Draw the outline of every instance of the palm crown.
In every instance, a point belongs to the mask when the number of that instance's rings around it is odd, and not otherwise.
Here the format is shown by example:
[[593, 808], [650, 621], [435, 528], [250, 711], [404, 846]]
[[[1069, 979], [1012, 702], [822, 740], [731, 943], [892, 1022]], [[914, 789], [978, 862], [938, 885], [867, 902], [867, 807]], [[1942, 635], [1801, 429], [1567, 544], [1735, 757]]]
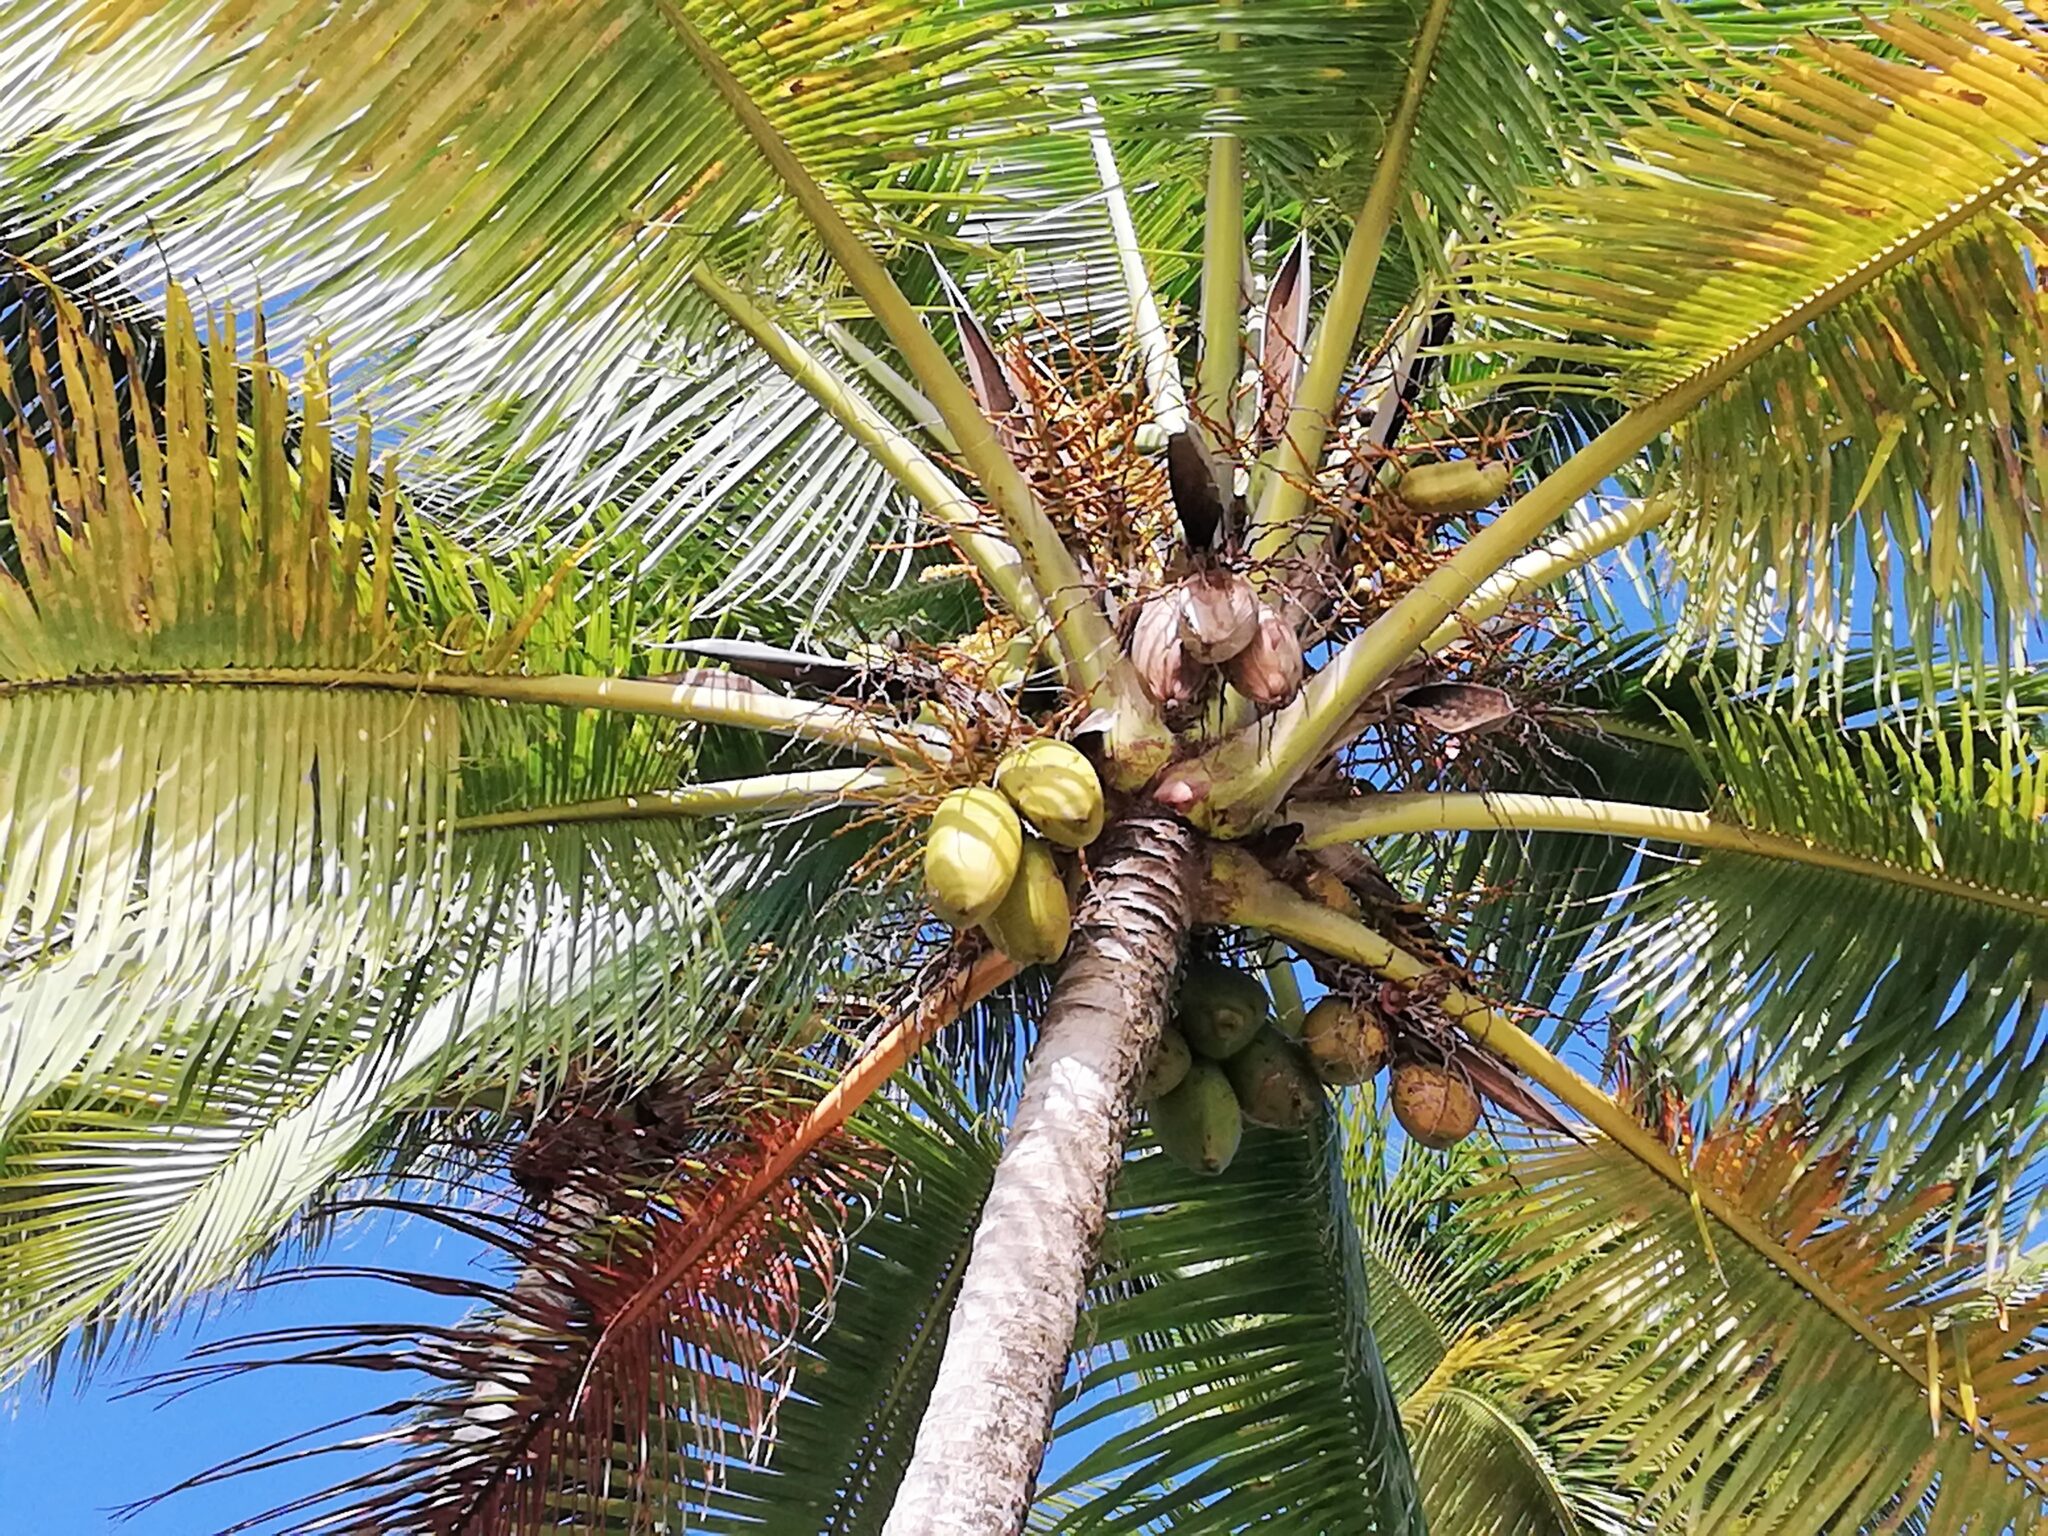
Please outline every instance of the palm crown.
[[[272, 1357], [426, 1373], [379, 1430], [380, 1466], [267, 1520], [292, 1529], [1346, 1530], [2027, 1530], [2043, 1521], [2041, 1331], [2026, 1242], [2040, 1154], [2048, 894], [2039, 716], [2043, 398], [2037, 270], [2048, 35], [2018, 7], [1260, 0], [1260, 4], [407, 6], [33, 0], [0, 27], [7, 210], [0, 415], [0, 1382], [95, 1359], [372, 1207], [445, 1223], [503, 1263], [417, 1282], [475, 1302], [460, 1327], [330, 1329], [210, 1346], [199, 1379]], [[1259, 975], [1281, 1032], [1301, 1033], [1306, 979], [1391, 1035], [1394, 1094], [1348, 1085], [1190, 1156], [1172, 1094], [1131, 1122], [1184, 970]], [[1079, 745], [1108, 819], [1020, 855], [1017, 830], [979, 907], [920, 849], [1020, 743]], [[1390, 1129], [1415, 1073], [1490, 1110], [1486, 1135], [1441, 1155]]]

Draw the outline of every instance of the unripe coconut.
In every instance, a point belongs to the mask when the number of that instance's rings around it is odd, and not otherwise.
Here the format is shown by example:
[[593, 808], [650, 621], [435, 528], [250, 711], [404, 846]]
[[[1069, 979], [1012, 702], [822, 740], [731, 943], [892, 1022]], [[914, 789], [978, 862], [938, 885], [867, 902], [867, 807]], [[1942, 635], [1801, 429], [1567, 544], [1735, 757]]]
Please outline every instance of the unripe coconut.
[[1227, 663], [1227, 676], [1234, 687], [1261, 708], [1277, 708], [1291, 702], [1301, 686], [1306, 669], [1302, 648], [1291, 624], [1273, 608], [1261, 606], [1252, 640]]
[[1202, 670], [1187, 653], [1180, 631], [1184, 594], [1178, 588], [1155, 596], [1141, 607], [1130, 636], [1129, 655], [1139, 679], [1154, 701], [1165, 707], [1185, 706], [1198, 696], [1202, 682]]
[[925, 850], [924, 874], [927, 897], [935, 913], [954, 926], [972, 925], [992, 915], [1010, 888], [1021, 859], [1023, 835], [1020, 820], [1007, 799], [993, 789], [974, 787], [955, 790], [944, 798], [932, 817]]
[[985, 933], [1005, 955], [1022, 967], [1051, 963], [1062, 957], [1071, 933], [1071, 910], [1066, 887], [1049, 847], [1041, 839], [1026, 837], [1024, 841], [1016, 874], [997, 908], [982, 924]]
[[1072, 849], [1086, 846], [1100, 834], [1104, 819], [1104, 800], [1100, 780], [1088, 759], [1068, 742], [1039, 737], [1021, 744], [1006, 754], [995, 769], [994, 783], [1039, 833], [1049, 841]]
[[1269, 1025], [1223, 1065], [1247, 1122], [1281, 1130], [1302, 1130], [1311, 1124], [1324, 1106], [1323, 1092], [1300, 1046]]
[[1209, 1176], [1221, 1174], [1235, 1157], [1242, 1135], [1242, 1111], [1224, 1070], [1211, 1062], [1195, 1060], [1178, 1086], [1161, 1096], [1150, 1108], [1150, 1118], [1158, 1144], [1172, 1158], [1194, 1173]]
[[1216, 1061], [1227, 1058], [1246, 1046], [1270, 1019], [1269, 999], [1263, 985], [1250, 974], [1213, 962], [1196, 959], [1187, 965], [1177, 998], [1176, 1024], [1196, 1054]]
[[1325, 1083], [1340, 1086], [1359, 1084], [1374, 1076], [1388, 1059], [1389, 1037], [1384, 1022], [1374, 1010], [1342, 997], [1326, 996], [1307, 1012], [1301, 1040], [1315, 1073]]
[[1480, 1099], [1466, 1078], [1454, 1068], [1416, 1061], [1397, 1063], [1392, 1077], [1392, 1102], [1397, 1119], [1412, 1138], [1433, 1149], [1445, 1149], [1461, 1141], [1475, 1130], [1480, 1116]]
[[1160, 1038], [1138, 1087], [1137, 1098], [1139, 1102], [1150, 1102], [1175, 1089], [1188, 1074], [1193, 1058], [1185, 1038], [1169, 1024], [1163, 1027]]
[[1506, 491], [1513, 475], [1510, 466], [1502, 462], [1485, 463], [1467, 459], [1424, 464], [1408, 469], [1398, 484], [1397, 493], [1401, 500], [1415, 511], [1434, 515], [1453, 516], [1480, 510], [1498, 500]]
[[1217, 666], [1234, 658], [1250, 644], [1258, 630], [1260, 607], [1254, 590], [1245, 578], [1222, 567], [1206, 567], [1184, 580], [1180, 589], [1183, 600], [1179, 608], [1180, 637], [1189, 656], [1199, 663]]

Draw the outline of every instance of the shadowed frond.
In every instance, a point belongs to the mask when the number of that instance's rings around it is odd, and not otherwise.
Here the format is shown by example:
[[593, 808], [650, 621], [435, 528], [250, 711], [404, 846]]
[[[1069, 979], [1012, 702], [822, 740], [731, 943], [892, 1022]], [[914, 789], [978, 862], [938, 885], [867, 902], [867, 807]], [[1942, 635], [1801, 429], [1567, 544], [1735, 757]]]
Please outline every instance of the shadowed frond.
[[1236, 1529], [1266, 1520], [1329, 1533], [1403, 1533], [1421, 1530], [1421, 1509], [1374, 1331], [1358, 1244], [1339, 1166], [1340, 1138], [1327, 1116], [1308, 1135], [1247, 1131], [1240, 1155], [1221, 1178], [1197, 1180], [1157, 1153], [1127, 1161], [1112, 1210], [1096, 1298], [1082, 1319], [1082, 1372], [1056, 1425], [1055, 1457], [1066, 1440], [1078, 1453], [1043, 1490], [1033, 1529], [1067, 1532], [1164, 1528], [1198, 1515], [1215, 1529]]
[[1605, 1426], [1575, 1421], [1578, 1404], [1598, 1400], [1612, 1386], [1611, 1374], [1562, 1360], [1560, 1347], [1527, 1326], [1543, 1284], [1516, 1284], [1504, 1257], [1523, 1234], [1491, 1210], [1499, 1183], [1513, 1178], [1513, 1165], [1490, 1140], [1465, 1144], [1445, 1157], [1403, 1137], [1394, 1148], [1385, 1114], [1360, 1093], [1341, 1107], [1348, 1128], [1346, 1174], [1374, 1304], [1374, 1323], [1411, 1445], [1425, 1513], [1433, 1536], [1583, 1536], [1626, 1531], [1637, 1491], [1621, 1473], [1628, 1442]]
[[778, 1415], [774, 1440], [750, 1465], [729, 1467], [704, 1495], [705, 1509], [691, 1528], [734, 1533], [771, 1525], [848, 1536], [880, 1531], [904, 1471], [944, 1345], [949, 1315], [1000, 1149], [1000, 1126], [989, 1117], [975, 1117], [951, 1088], [912, 1089], [905, 1110], [878, 1103], [856, 1119], [861, 1134], [890, 1156], [892, 1171], [865, 1224], [852, 1235], [829, 1304], [829, 1327], [803, 1343]]

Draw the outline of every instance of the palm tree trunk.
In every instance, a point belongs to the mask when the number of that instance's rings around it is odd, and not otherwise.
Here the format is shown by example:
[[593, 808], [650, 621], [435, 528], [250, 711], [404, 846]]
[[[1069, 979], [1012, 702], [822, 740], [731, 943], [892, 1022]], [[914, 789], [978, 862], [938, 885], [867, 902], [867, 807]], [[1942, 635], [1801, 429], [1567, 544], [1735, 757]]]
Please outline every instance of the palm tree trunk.
[[1029, 1065], [1022, 1098], [977, 1231], [933, 1390], [884, 1536], [1014, 1536], [1023, 1526], [1070, 1352], [1082, 1296], [1128, 1133], [1132, 1090], [1164, 1022], [1194, 903], [1196, 836], [1186, 825], [1150, 807], [1120, 819], [1095, 847], [1092, 884]]

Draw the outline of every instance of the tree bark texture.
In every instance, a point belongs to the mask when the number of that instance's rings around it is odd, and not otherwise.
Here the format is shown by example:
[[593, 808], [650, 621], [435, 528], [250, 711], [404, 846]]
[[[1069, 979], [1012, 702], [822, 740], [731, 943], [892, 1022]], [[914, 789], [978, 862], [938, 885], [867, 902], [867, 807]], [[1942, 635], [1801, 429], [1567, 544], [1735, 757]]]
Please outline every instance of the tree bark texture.
[[884, 1536], [1013, 1536], [1023, 1529], [1068, 1360], [1083, 1295], [1128, 1133], [1132, 1093], [1166, 1016], [1196, 897], [1197, 837], [1189, 826], [1149, 806], [1119, 819], [1091, 851], [1094, 879], [1079, 911], [1071, 944], [1029, 1062], [1023, 1094], [976, 1234], [938, 1373]]

